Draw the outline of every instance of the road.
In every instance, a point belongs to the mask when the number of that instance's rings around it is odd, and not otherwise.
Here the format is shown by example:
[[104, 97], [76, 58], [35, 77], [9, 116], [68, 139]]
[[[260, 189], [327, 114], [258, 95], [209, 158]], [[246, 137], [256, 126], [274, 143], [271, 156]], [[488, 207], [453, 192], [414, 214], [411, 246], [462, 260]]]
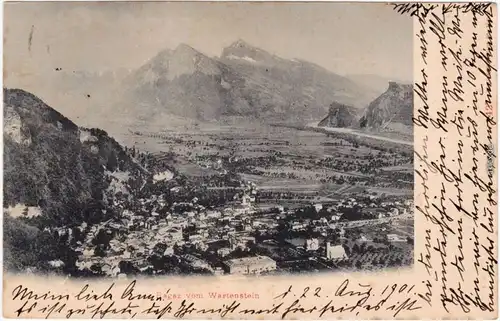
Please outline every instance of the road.
[[334, 224], [338, 227], [351, 228], [363, 226], [367, 226], [376, 225], [384, 223], [387, 223], [393, 220], [396, 220], [412, 218], [411, 214], [401, 214], [401, 215], [377, 219], [365, 220], [355, 221], [341, 222]]
[[355, 129], [345, 128], [336, 128], [322, 127], [309, 125], [305, 128], [307, 129], [308, 128], [317, 130], [318, 129], [323, 130], [327, 132], [334, 132], [350, 134], [357, 136], [370, 138], [400, 144], [411, 146], [413, 146], [413, 142], [396, 139], [391, 138], [367, 133], [354, 130]]

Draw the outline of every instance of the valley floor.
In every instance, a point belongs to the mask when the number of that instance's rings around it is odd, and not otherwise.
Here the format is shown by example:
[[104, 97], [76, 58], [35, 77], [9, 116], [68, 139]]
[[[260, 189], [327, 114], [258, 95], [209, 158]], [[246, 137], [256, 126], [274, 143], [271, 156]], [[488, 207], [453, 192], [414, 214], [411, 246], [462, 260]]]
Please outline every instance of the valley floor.
[[373, 140], [357, 142], [356, 136], [364, 135], [372, 139], [376, 136], [345, 130], [333, 129], [327, 133], [310, 130], [262, 125], [258, 126], [245, 124], [224, 127], [192, 128], [184, 131], [130, 134], [128, 139], [140, 149], [150, 151], [160, 159], [175, 158], [177, 163], [170, 163], [187, 176], [207, 177], [216, 174], [219, 167], [238, 174], [242, 179], [257, 183], [262, 190], [270, 193], [287, 192], [310, 196], [343, 195], [337, 191], [342, 186], [351, 186], [344, 190], [344, 194], [352, 192], [352, 188], [357, 188], [359, 192], [367, 190], [389, 194], [393, 191], [397, 194], [412, 194], [413, 188], [413, 160], [412, 143], [378, 136]]

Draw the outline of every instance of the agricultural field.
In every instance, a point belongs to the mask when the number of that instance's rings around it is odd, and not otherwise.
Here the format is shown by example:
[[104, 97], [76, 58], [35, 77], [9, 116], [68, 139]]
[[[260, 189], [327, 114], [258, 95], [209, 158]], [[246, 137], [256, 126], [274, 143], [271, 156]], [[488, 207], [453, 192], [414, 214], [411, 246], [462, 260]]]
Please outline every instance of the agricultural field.
[[[346, 229], [346, 234], [348, 238], [344, 245], [350, 253], [349, 260], [338, 264], [338, 268], [347, 269], [382, 269], [393, 266], [410, 265], [413, 263], [414, 252], [413, 250], [414, 230], [413, 217], [405, 219], [392, 220], [390, 223], [385, 223], [373, 225], [367, 225], [351, 229]], [[387, 239], [387, 235], [396, 235], [401, 239], [392, 242]]]
[[386, 148], [378, 144], [371, 146], [362, 141], [351, 139], [344, 133], [328, 133], [265, 125], [234, 124], [225, 126], [217, 126], [201, 125], [188, 127], [177, 131], [162, 131], [153, 133], [131, 132], [128, 137], [139, 150], [149, 151], [160, 160], [166, 162], [180, 173], [189, 177], [205, 177], [210, 180], [214, 175], [232, 175], [239, 180], [255, 182], [260, 190], [269, 192], [269, 200], [278, 198], [273, 193], [291, 193], [302, 199], [328, 201], [347, 195], [362, 193], [393, 195], [409, 195], [413, 193], [413, 174], [409, 169], [413, 168], [413, 156], [405, 148]]

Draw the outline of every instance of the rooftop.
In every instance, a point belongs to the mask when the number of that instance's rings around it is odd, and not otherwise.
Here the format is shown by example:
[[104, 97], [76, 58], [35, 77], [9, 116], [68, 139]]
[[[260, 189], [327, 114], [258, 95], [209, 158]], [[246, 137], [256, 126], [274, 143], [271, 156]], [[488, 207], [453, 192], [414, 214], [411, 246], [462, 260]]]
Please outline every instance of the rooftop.
[[258, 256], [254, 257], [248, 257], [230, 260], [223, 262], [228, 266], [247, 265], [267, 263], [275, 263], [275, 261], [269, 257], [265, 256]]

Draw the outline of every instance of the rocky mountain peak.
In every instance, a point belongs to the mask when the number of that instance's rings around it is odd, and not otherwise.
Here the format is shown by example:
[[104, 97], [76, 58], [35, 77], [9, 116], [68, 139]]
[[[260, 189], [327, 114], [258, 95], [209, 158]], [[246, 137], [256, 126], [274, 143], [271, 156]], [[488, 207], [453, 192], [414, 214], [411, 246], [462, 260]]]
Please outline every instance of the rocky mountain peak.
[[272, 61], [276, 58], [269, 53], [261, 49], [251, 45], [244, 41], [239, 39], [229, 46], [223, 49], [222, 53], [221, 58], [230, 60], [235, 61], [247, 62], [254, 63], [259, 62], [259, 63]]
[[192, 47], [184, 43], [180, 43], [175, 49], [174, 52], [173, 50], [174, 55], [186, 55], [191, 56], [202, 55], [201, 53]]
[[357, 117], [358, 109], [341, 103], [333, 102], [330, 106], [328, 115], [324, 119], [319, 122], [318, 126], [323, 127], [333, 127], [340, 128], [351, 127], [354, 123]]
[[187, 44], [181, 43], [173, 50], [168, 49], [164, 50], [159, 53], [139, 70], [134, 77], [139, 77], [139, 84], [157, 84], [167, 81], [171, 81], [182, 76], [188, 76], [198, 72], [209, 75], [214, 75], [220, 73], [216, 62]]
[[388, 91], [407, 91], [412, 89], [412, 85], [411, 84], [407, 84], [399, 83], [394, 81], [390, 81], [389, 84]]
[[411, 132], [412, 128], [413, 102], [413, 86], [410, 84], [404, 84], [391, 81], [386, 91], [367, 106], [360, 121], [360, 126], [374, 129], [388, 131]]

